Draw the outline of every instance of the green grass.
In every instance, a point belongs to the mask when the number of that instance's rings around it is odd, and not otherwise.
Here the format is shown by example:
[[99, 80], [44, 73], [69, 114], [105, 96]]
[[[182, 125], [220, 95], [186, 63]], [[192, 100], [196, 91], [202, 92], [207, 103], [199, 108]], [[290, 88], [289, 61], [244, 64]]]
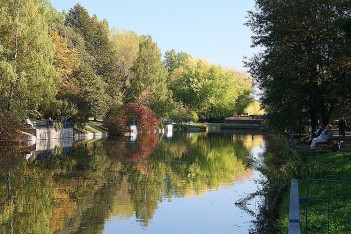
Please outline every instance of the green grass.
[[219, 127], [223, 125], [220, 123], [208, 123], [208, 125], [207, 123], [208, 127]]
[[91, 123], [85, 127], [85, 130], [89, 132], [96, 133], [100, 132], [104, 132], [108, 131], [108, 129], [98, 124], [91, 124]]
[[[308, 233], [326, 233], [328, 229], [328, 218], [330, 219], [329, 226], [330, 233], [351, 233], [351, 225], [349, 219], [351, 216], [351, 184], [325, 183], [326, 182], [307, 181], [307, 178], [327, 179], [341, 181], [351, 181], [351, 152], [337, 152], [325, 151], [325, 152], [306, 153], [300, 157], [301, 162], [295, 162], [295, 166], [299, 171], [299, 191], [300, 197], [306, 197], [308, 187]], [[289, 203], [289, 192], [285, 197], [281, 206], [281, 211], [280, 222], [283, 230], [287, 230], [288, 223]], [[300, 205], [302, 233], [306, 231], [305, 219], [305, 204]]]
[[[351, 163], [351, 153], [341, 152], [336, 153], [328, 152], [311, 158], [309, 165], [310, 168], [315, 168], [317, 173], [311, 173], [310, 177], [341, 181], [350, 181], [350, 184], [329, 183], [323, 182], [301, 180], [300, 191], [301, 196], [306, 196], [307, 188], [308, 186], [308, 195], [309, 199], [308, 208], [308, 233], [322, 233], [326, 231], [328, 227], [328, 211], [329, 213], [329, 228], [331, 233], [351, 233], [351, 227], [349, 219], [351, 215], [351, 177], [350, 173]], [[301, 214], [304, 219], [306, 206], [301, 206]], [[302, 226], [305, 231], [305, 219]]]
[[[330, 189], [328, 183], [313, 182], [311, 181], [307, 182], [307, 178], [329, 179], [347, 181], [351, 181], [351, 152], [332, 152], [330, 147], [317, 151], [310, 151], [308, 146], [302, 144], [303, 141], [294, 143], [292, 147], [288, 147], [287, 141], [282, 141], [282, 136], [270, 135], [266, 135], [267, 151], [264, 158], [264, 167], [258, 169], [267, 177], [268, 182], [263, 185], [263, 192], [266, 199], [263, 210], [268, 210], [267, 214], [259, 215], [259, 228], [264, 231], [268, 227], [278, 227], [272, 232], [263, 232], [266, 233], [287, 233], [288, 229], [289, 215], [289, 208], [290, 182], [293, 177], [299, 180], [299, 197], [306, 197], [307, 185], [309, 190], [308, 217], [308, 233], [327, 233], [328, 229], [328, 199], [331, 199], [330, 206], [330, 216], [329, 229], [330, 233], [351, 233], [351, 225], [349, 219], [351, 216], [351, 184], [340, 184], [332, 183]], [[305, 204], [300, 204], [300, 213], [302, 233], [306, 231], [305, 218]], [[346, 150], [351, 147], [345, 147]]]

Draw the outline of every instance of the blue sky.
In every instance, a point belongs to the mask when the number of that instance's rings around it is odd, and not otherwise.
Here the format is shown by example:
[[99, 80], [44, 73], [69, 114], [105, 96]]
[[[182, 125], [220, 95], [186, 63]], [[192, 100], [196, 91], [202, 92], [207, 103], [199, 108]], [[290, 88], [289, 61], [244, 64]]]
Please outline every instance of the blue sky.
[[79, 3], [89, 11], [90, 15], [95, 14], [100, 20], [107, 19], [111, 28], [124, 29], [136, 32], [139, 35], [150, 35], [157, 44], [163, 54], [165, 51], [173, 49], [177, 52], [185, 52], [191, 55], [192, 57], [205, 59], [214, 64], [218, 64], [227, 67], [245, 71], [242, 61], [244, 56], [252, 57], [256, 49], [250, 48], [252, 34], [249, 28], [243, 25], [247, 20], [247, 10], [254, 10], [254, 0], [51, 0], [52, 5], [59, 11], [65, 10], [67, 11], [77, 3]]

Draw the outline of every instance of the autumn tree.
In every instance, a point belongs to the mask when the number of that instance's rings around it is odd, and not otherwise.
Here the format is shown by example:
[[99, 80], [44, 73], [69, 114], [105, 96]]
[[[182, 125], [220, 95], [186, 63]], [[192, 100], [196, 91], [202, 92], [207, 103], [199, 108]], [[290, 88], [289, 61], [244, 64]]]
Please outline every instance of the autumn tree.
[[[58, 92], [54, 100], [47, 104], [44, 115], [47, 117], [51, 116], [57, 119], [65, 119], [71, 117], [77, 113], [77, 109], [72, 98], [66, 98], [69, 96], [72, 97], [73, 93], [78, 91], [78, 87], [75, 86], [76, 83], [73, 77], [73, 72], [79, 68], [79, 60], [76, 49], [69, 48], [67, 40], [63, 37], [56, 31], [52, 31], [50, 34], [52, 40], [55, 46], [55, 50], [53, 64], [55, 68], [55, 72], [57, 81], [57, 88]], [[70, 95], [66, 94], [70, 93]]]
[[114, 54], [116, 61], [116, 66], [117, 74], [120, 80], [124, 81], [124, 90], [130, 88], [131, 83], [131, 79], [133, 79], [133, 67], [138, 55], [139, 49], [139, 36], [135, 33], [131, 31], [112, 29], [110, 32], [110, 39], [112, 43]]
[[113, 134], [119, 135], [123, 135], [127, 131], [129, 131], [129, 128], [132, 121], [135, 121], [138, 127], [138, 131], [143, 132], [151, 132], [155, 131], [158, 126], [159, 122], [156, 116], [153, 111], [149, 108], [140, 104], [136, 103], [130, 103], [120, 106], [112, 106], [109, 110], [104, 121], [105, 126], [112, 131]]

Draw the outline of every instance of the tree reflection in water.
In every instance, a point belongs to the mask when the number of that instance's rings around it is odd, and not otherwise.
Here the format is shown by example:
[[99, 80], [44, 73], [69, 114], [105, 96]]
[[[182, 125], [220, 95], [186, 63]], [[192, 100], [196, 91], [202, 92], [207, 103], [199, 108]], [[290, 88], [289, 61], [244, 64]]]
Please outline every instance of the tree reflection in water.
[[163, 136], [154, 134], [138, 136], [137, 143], [131, 143], [125, 138], [93, 141], [89, 142], [75, 142], [69, 156], [65, 150], [56, 149], [53, 157], [39, 157], [33, 161], [27, 161], [21, 150], [5, 149], [6, 153], [0, 153], [0, 210], [0, 229], [2, 233], [69, 233], [83, 232], [103, 233], [105, 221], [113, 217], [125, 219], [135, 215], [142, 225], [147, 226], [155, 213], [159, 203], [166, 199], [170, 201], [175, 197], [182, 197], [202, 194], [209, 190], [216, 190], [223, 186], [227, 186], [251, 176], [251, 170], [244, 167], [250, 150], [254, 147], [262, 144], [263, 140], [260, 136], [246, 140], [237, 136], [228, 138], [219, 133], [195, 133], [192, 137], [188, 137], [184, 134], [174, 134], [172, 139], [164, 139]]

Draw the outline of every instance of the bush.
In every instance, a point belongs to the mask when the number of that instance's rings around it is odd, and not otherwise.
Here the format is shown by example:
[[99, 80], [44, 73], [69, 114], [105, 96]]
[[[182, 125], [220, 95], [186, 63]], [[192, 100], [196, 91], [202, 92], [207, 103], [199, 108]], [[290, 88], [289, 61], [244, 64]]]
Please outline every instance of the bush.
[[126, 114], [127, 114], [126, 119], [130, 122], [134, 120], [138, 121], [137, 122], [138, 130], [142, 132], [150, 132], [156, 130], [157, 126], [158, 126], [159, 122], [156, 116], [151, 109], [145, 106], [135, 103], [128, 103], [126, 107], [127, 107]]
[[129, 126], [132, 121], [136, 121], [138, 127], [138, 131], [143, 132], [150, 132], [155, 130], [158, 126], [159, 122], [155, 115], [151, 109], [145, 106], [135, 103], [128, 103], [127, 105], [119, 106], [112, 107], [108, 112], [104, 120], [104, 126], [110, 130], [113, 134], [120, 135], [129, 130]]
[[122, 106], [114, 106], [112, 107], [111, 107], [106, 116], [104, 120], [104, 126], [109, 129], [112, 134], [117, 135], [121, 135], [125, 132], [127, 131], [127, 125], [125, 117], [125, 108]]
[[18, 142], [20, 138], [20, 131], [21, 125], [18, 117], [14, 114], [6, 111], [0, 113], [0, 142], [3, 143], [11, 143]]
[[173, 120], [176, 123], [186, 122], [190, 121], [197, 122], [199, 118], [198, 117], [197, 113], [188, 106], [185, 105], [180, 102], [174, 102], [172, 111], [170, 113], [169, 118]]

